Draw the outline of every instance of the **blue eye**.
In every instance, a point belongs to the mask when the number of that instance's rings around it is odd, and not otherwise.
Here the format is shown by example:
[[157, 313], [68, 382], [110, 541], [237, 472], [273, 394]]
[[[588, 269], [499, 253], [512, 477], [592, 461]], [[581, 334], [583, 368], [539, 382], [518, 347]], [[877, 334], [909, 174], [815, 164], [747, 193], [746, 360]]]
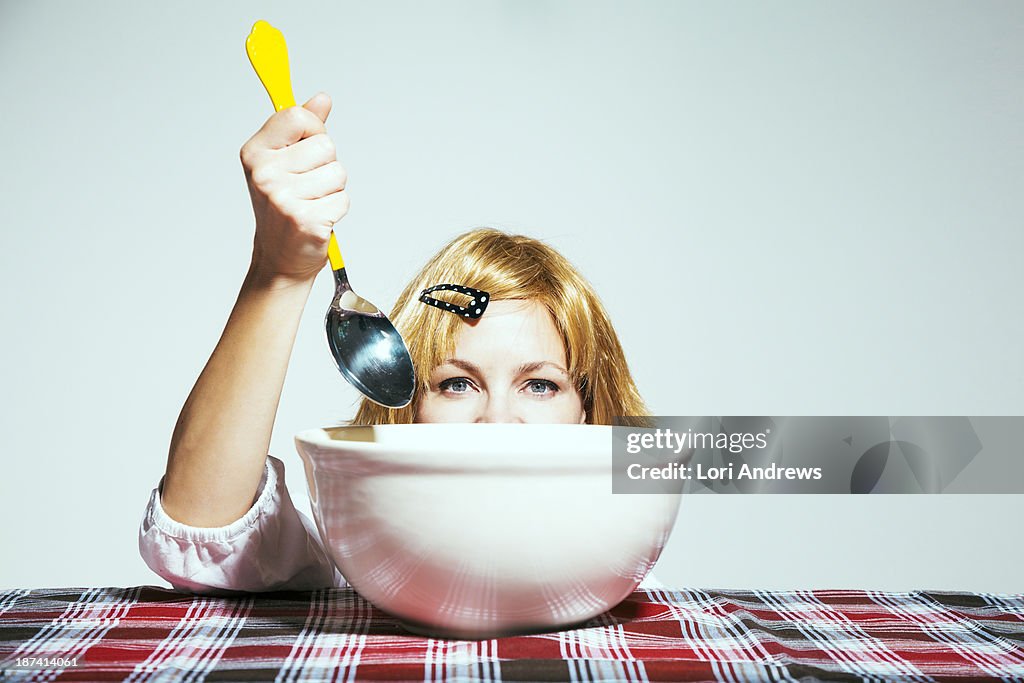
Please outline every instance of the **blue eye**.
[[552, 395], [558, 391], [558, 387], [555, 383], [548, 380], [531, 380], [527, 383], [528, 393], [541, 396], [548, 395]]
[[439, 390], [454, 393], [467, 393], [471, 387], [468, 379], [460, 377], [443, 380], [439, 385]]

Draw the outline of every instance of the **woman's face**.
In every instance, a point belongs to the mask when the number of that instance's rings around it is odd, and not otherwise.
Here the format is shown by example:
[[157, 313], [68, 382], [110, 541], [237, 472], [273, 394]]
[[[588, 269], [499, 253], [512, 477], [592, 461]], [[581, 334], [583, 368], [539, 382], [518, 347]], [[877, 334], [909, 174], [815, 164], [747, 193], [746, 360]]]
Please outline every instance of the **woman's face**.
[[490, 303], [484, 315], [474, 323], [463, 325], [452, 357], [443, 361], [430, 375], [429, 388], [421, 398], [415, 422], [584, 423], [586, 418], [581, 396], [569, 379], [563, 342], [547, 309], [537, 302], [520, 300], [495, 300]]

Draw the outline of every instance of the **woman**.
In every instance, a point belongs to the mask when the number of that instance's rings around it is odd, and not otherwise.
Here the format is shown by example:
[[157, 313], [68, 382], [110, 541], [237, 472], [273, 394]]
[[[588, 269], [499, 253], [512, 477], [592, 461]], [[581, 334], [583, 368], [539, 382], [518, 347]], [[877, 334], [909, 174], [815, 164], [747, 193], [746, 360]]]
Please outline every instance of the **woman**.
[[[312, 284], [325, 262], [330, 229], [347, 213], [346, 177], [324, 128], [331, 100], [321, 93], [305, 104], [275, 113], [240, 151], [257, 223], [252, 263], [221, 338], [183, 408], [172, 437], [165, 477], [152, 493], [139, 534], [140, 551], [148, 566], [178, 589], [196, 592], [302, 590], [345, 584], [322, 547], [311, 520], [297, 512], [286, 489], [282, 461], [267, 455], [274, 419], [298, 323]], [[461, 235], [442, 249], [406, 287], [390, 316], [409, 346], [419, 381], [412, 403], [395, 411], [364, 400], [353, 422], [359, 424], [426, 422], [549, 422], [609, 424], [615, 415], [646, 415], [608, 316], [590, 286], [559, 253], [535, 239], [484, 229]], [[444, 303], [457, 305], [459, 294], [437, 292], [434, 306], [421, 301], [423, 289], [451, 283], [484, 291], [490, 299], [479, 319], [454, 315]]]
[[[364, 399], [354, 421], [358, 424], [389, 424], [415, 422], [527, 422], [611, 424], [616, 415], [645, 415], [646, 410], [629, 373], [623, 352], [609, 318], [592, 288], [562, 255], [539, 240], [482, 228], [457, 237], [432, 257], [401, 293], [390, 317], [410, 347], [419, 384], [412, 403], [404, 409], [391, 410]], [[438, 307], [422, 305], [420, 293], [439, 283], [456, 283], [489, 293], [491, 301], [480, 319], [466, 319]], [[454, 304], [467, 295], [448, 295]]]

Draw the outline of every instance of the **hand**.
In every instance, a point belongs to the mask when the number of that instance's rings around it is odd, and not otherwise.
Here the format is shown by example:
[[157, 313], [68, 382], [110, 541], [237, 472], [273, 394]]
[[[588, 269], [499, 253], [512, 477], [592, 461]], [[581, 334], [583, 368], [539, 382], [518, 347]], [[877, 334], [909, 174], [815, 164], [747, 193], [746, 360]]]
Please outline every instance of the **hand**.
[[311, 282], [325, 264], [330, 233], [335, 223], [345, 216], [349, 208], [349, 199], [344, 189], [347, 181], [347, 172], [337, 160], [335, 147], [324, 126], [331, 108], [331, 99], [324, 93], [320, 93], [301, 106], [292, 107], [276, 113], [242, 146], [240, 154], [256, 219], [253, 259], [250, 273], [272, 281]]

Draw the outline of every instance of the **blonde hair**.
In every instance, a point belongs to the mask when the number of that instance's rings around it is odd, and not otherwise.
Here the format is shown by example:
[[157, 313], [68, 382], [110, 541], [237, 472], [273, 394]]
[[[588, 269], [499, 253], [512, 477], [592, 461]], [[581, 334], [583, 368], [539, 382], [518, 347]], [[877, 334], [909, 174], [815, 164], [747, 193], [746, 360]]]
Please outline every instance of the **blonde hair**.
[[[565, 257], [544, 242], [522, 235], [513, 235], [483, 227], [455, 238], [432, 257], [401, 293], [389, 317], [403, 337], [409, 349], [418, 378], [413, 403], [401, 409], [386, 408], [363, 398], [352, 424], [400, 424], [413, 422], [420, 398], [429, 385], [429, 372], [454, 353], [457, 336], [465, 322], [461, 317], [418, 301], [421, 291], [435, 284], [453, 283], [487, 291], [492, 300], [517, 299], [538, 301], [548, 309], [564, 343], [570, 379], [581, 394], [588, 424], [612, 424], [614, 416], [644, 416], [648, 413], [628, 369], [624, 353], [605, 309], [593, 289]], [[449, 292], [436, 292], [432, 296], [441, 298]]]

